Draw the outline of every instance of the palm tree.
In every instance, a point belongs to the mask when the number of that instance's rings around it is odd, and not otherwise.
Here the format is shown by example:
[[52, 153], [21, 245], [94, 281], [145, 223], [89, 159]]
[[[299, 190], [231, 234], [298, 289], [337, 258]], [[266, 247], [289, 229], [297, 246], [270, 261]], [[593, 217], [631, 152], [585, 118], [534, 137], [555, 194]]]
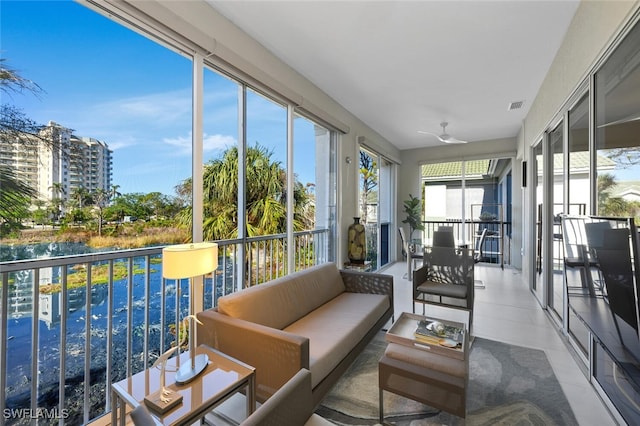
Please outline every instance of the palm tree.
[[19, 180], [15, 172], [11, 169], [7, 167], [0, 167], [0, 222], [3, 224], [9, 224], [9, 227], [19, 226], [21, 220], [28, 215], [28, 208], [31, 199], [37, 197], [38, 194], [36, 190]]
[[82, 186], [78, 186], [78, 187], [73, 188], [72, 192], [71, 190], [70, 198], [73, 199], [78, 209], [82, 209], [83, 206], [85, 201], [86, 201], [89, 196], [89, 192]]
[[60, 198], [60, 194], [61, 195], [67, 194], [62, 183], [58, 182], [57, 182], [52, 184], [52, 185], [47, 188], [50, 190], [52, 190], [53, 194], [53, 198]]
[[[247, 236], [271, 235], [286, 232], [286, 171], [280, 162], [273, 159], [273, 152], [267, 148], [257, 144], [247, 149], [246, 160], [247, 164], [245, 192], [247, 224]], [[233, 147], [226, 150], [221, 157], [211, 161], [205, 165], [203, 178], [204, 198], [204, 238], [208, 240], [230, 239], [238, 237], [238, 149]], [[311, 198], [304, 185], [296, 181], [293, 192], [294, 202], [294, 230], [299, 231], [308, 228], [311, 224], [309, 212]], [[180, 214], [180, 222], [185, 226], [191, 226], [191, 208], [189, 207]], [[187, 179], [177, 189], [178, 193], [191, 186], [191, 180]]]
[[53, 215], [54, 220], [58, 220], [62, 214], [65, 202], [61, 195], [66, 194], [63, 184], [59, 182], [55, 182], [48, 189], [53, 191], [53, 196], [50, 201], [51, 205], [51, 211]]
[[611, 190], [617, 185], [617, 181], [614, 175], [607, 173], [599, 174], [597, 180], [598, 198], [598, 215], [617, 217], [636, 217], [640, 208], [638, 202], [631, 202], [619, 197], [611, 197]]
[[109, 199], [111, 200], [116, 198], [122, 195], [118, 190], [120, 187], [120, 185], [118, 185], [112, 184], [110, 189], [109, 190]]

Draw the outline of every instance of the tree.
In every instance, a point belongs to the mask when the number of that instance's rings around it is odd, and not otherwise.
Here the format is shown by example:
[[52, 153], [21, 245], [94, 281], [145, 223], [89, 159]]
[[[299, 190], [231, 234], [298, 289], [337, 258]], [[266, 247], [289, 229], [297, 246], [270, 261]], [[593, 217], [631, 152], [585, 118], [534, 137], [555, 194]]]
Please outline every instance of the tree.
[[90, 195], [88, 191], [83, 186], [79, 186], [72, 189], [70, 196], [70, 200], [72, 200], [74, 207], [78, 209], [82, 209], [85, 203], [90, 200]]
[[620, 197], [615, 197], [611, 196], [611, 191], [617, 185], [617, 181], [614, 175], [607, 173], [598, 175], [597, 183], [598, 195], [598, 214], [603, 216], [620, 217], [637, 217], [640, 210], [640, 203], [627, 201]]
[[98, 214], [98, 235], [101, 236], [102, 234], [103, 212], [109, 201], [111, 192], [101, 188], [99, 188], [92, 192], [91, 196], [93, 201], [94, 206], [97, 208]]
[[363, 217], [361, 217], [361, 223], [366, 224], [368, 215], [370, 194], [378, 186], [377, 164], [373, 158], [363, 151], [360, 151], [360, 166], [359, 170], [361, 190], [360, 197], [361, 206], [360, 210]]
[[[28, 211], [29, 201], [37, 196], [37, 191], [25, 183], [21, 181], [13, 169], [8, 167], [0, 167], [0, 219], [6, 224], [11, 222], [11, 227], [19, 225], [19, 220], [23, 218]], [[12, 105], [2, 104], [0, 108], [0, 143], [13, 143], [17, 142], [25, 144], [31, 139], [26, 134], [37, 134], [40, 128], [34, 121], [29, 119], [18, 109]], [[32, 93], [37, 93], [42, 90], [38, 85], [22, 77], [14, 70], [6, 65], [6, 58], [0, 58], [0, 91], [10, 98], [13, 94], [28, 91]]]
[[29, 216], [29, 206], [32, 198], [37, 197], [37, 191], [19, 180], [14, 171], [7, 167], [0, 167], [0, 224], [3, 226], [0, 229], [0, 234], [20, 227], [21, 220]]
[[[276, 234], [286, 232], [286, 202], [287, 192], [286, 171], [280, 162], [273, 159], [273, 151], [256, 143], [256, 145], [248, 148], [246, 153], [247, 171], [245, 190], [247, 225], [247, 237]], [[205, 239], [214, 240], [238, 238], [238, 149], [233, 147], [226, 150], [221, 157], [208, 162], [205, 166], [203, 179], [204, 201], [204, 219], [203, 230]], [[296, 182], [293, 189], [294, 205], [294, 230], [302, 230], [311, 226], [308, 212], [311, 199], [303, 183]], [[191, 227], [191, 206], [183, 210], [179, 216], [182, 226]], [[184, 193], [191, 188], [191, 179], [186, 179], [177, 189], [177, 193]]]
[[[43, 145], [52, 150], [59, 148], [60, 142], [53, 138], [47, 137], [46, 133], [41, 132], [44, 126], [27, 117], [21, 109], [7, 103], [3, 103], [0, 107], [0, 141], [5, 142], [16, 142], [25, 147]], [[5, 95], [5, 98], [13, 98], [13, 95], [28, 92], [36, 96], [44, 92], [42, 88], [34, 82], [23, 77], [15, 70], [7, 65], [6, 58], [0, 58], [0, 91]]]

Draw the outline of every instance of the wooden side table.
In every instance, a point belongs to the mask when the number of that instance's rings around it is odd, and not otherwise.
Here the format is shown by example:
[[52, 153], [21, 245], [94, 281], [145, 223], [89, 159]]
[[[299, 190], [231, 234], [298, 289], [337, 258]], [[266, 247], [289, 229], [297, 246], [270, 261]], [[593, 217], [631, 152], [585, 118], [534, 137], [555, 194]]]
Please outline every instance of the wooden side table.
[[[203, 372], [191, 382], [181, 385], [175, 384], [175, 372], [165, 372], [165, 382], [167, 387], [181, 394], [183, 398], [182, 402], [164, 414], [160, 414], [149, 409], [153, 417], [160, 423], [164, 425], [189, 425], [196, 421], [235, 394], [245, 389], [246, 393], [246, 405], [247, 417], [255, 410], [255, 369], [204, 344], [195, 349], [198, 354], [205, 353], [209, 358], [209, 364]], [[150, 368], [112, 385], [112, 400], [113, 406], [111, 424], [124, 426], [126, 418], [126, 406], [136, 407], [141, 404], [145, 404], [144, 397], [160, 389], [160, 369]], [[178, 357], [171, 358], [168, 362], [167, 369], [173, 369], [178, 362], [183, 363], [190, 362], [189, 353], [185, 352]]]
[[[463, 418], [466, 418], [466, 392], [468, 384], [468, 335], [464, 324], [425, 317], [420, 315], [403, 312], [386, 334], [388, 345], [384, 355], [379, 362], [379, 421], [383, 425], [384, 415], [384, 407], [383, 394], [385, 390], [448, 412]], [[436, 343], [426, 343], [415, 338], [414, 333], [420, 320], [439, 321], [460, 330], [460, 345], [453, 347]], [[442, 343], [449, 343], [446, 338]]]

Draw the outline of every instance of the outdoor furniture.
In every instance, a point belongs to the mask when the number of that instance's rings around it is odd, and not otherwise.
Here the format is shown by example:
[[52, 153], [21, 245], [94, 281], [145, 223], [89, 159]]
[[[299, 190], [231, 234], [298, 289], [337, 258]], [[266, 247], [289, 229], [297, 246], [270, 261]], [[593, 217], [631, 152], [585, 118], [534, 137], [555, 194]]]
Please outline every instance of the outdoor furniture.
[[[384, 356], [379, 360], [379, 423], [384, 424], [384, 391], [388, 391], [464, 418], [466, 417], [466, 395], [469, 378], [469, 336], [463, 323], [452, 322], [403, 312], [384, 337], [388, 343]], [[445, 339], [440, 343], [430, 343], [421, 340], [414, 335], [420, 321], [431, 322], [436, 320], [453, 329], [459, 330], [458, 338], [452, 342], [459, 343], [454, 346], [448, 343], [452, 339]]]
[[568, 270], [578, 270], [580, 277], [580, 288], [587, 290], [590, 296], [596, 296], [595, 287], [592, 276], [592, 269], [600, 270], [595, 256], [595, 252], [590, 248], [587, 236], [587, 222], [591, 222], [591, 218], [584, 216], [571, 216], [565, 215], [561, 217], [562, 231], [562, 238], [564, 253], [565, 284], [568, 291], [577, 288], [569, 283], [570, 275]]
[[[488, 228], [484, 228], [481, 232], [476, 244], [474, 252], [474, 264], [481, 262], [484, 258], [484, 243], [488, 232]], [[482, 280], [474, 280], [474, 286], [478, 288], [484, 288], [485, 286]]]
[[311, 374], [309, 370], [305, 369], [301, 369], [294, 376], [263, 404], [250, 416], [239, 425], [242, 426], [299, 426], [304, 425], [309, 426], [334, 425], [313, 412], [314, 408], [312, 395], [311, 380]]
[[474, 263], [478, 263], [482, 261], [484, 257], [484, 244], [488, 232], [488, 228], [484, 228], [480, 233], [480, 236], [477, 241], [474, 252]]
[[429, 247], [424, 250], [424, 265], [413, 273], [413, 310], [415, 314], [415, 303], [422, 303], [424, 313], [426, 304], [445, 306], [469, 311], [469, 330], [472, 330], [474, 294], [474, 265], [473, 251], [469, 249], [442, 247]]
[[415, 270], [417, 261], [423, 261], [423, 254], [420, 252], [416, 252], [415, 248], [412, 250], [404, 234], [404, 230], [402, 227], [398, 227], [398, 229], [401, 241], [402, 253], [403, 258], [409, 262], [408, 256], [410, 255], [410, 264], [412, 265], [411, 270]]
[[449, 248], [455, 247], [455, 240], [453, 232], [448, 230], [438, 230], [433, 232], [432, 245], [435, 247], [451, 247]]
[[314, 406], [318, 404], [375, 335], [393, 317], [393, 276], [375, 273], [339, 270], [334, 263], [324, 263], [219, 298], [217, 307], [198, 313], [197, 317], [202, 323], [197, 330], [198, 342], [207, 344], [254, 367], [256, 371], [256, 397], [262, 403], [271, 396], [302, 368], [308, 368], [312, 374], [312, 391]]

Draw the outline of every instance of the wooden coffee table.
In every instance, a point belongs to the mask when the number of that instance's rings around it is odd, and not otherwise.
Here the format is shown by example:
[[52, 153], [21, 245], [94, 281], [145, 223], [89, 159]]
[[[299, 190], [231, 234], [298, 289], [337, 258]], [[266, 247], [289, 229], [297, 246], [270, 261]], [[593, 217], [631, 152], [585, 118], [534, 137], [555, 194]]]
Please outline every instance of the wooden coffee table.
[[[162, 414], [149, 410], [152, 415], [157, 422], [164, 425], [189, 425], [193, 423], [235, 394], [244, 389], [246, 393], [246, 405], [247, 417], [255, 410], [255, 369], [233, 358], [207, 346], [203, 345], [195, 349], [198, 354], [205, 353], [209, 358], [209, 363], [205, 370], [193, 380], [180, 386], [175, 383], [175, 372], [166, 371], [165, 382], [167, 387], [180, 393], [183, 399], [177, 406]], [[112, 385], [112, 398], [113, 404], [111, 425], [125, 425], [126, 415], [126, 404], [134, 408], [141, 404], [145, 404], [144, 397], [160, 389], [160, 369], [150, 368]], [[179, 356], [181, 363], [189, 363], [189, 353], [185, 352]], [[175, 366], [178, 356], [168, 360], [167, 368]]]
[[[469, 349], [468, 334], [465, 324], [403, 312], [386, 334], [388, 345], [384, 355], [379, 362], [379, 420], [382, 425], [384, 418], [384, 407], [383, 394], [385, 390], [396, 394], [448, 412], [463, 418], [466, 417], [466, 391], [468, 384], [468, 355]], [[414, 334], [421, 320], [430, 321], [438, 321], [458, 331], [459, 344], [454, 348], [451, 339], [432, 339], [428, 342], [416, 338]]]

